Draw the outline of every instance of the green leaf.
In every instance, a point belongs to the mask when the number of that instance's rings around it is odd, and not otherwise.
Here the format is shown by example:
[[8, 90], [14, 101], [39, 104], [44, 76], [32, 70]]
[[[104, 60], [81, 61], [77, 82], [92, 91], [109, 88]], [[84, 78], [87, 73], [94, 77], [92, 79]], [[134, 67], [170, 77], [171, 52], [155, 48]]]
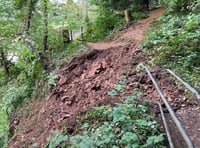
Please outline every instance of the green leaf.
[[152, 146], [161, 142], [164, 140], [163, 134], [161, 134], [157, 136], [151, 136], [147, 139], [146, 146]]
[[148, 126], [149, 124], [149, 122], [147, 120], [143, 119], [139, 119], [135, 121], [136, 124], [140, 126]]
[[119, 84], [115, 84], [114, 87], [118, 92], [122, 93], [126, 90], [126, 86]]
[[108, 92], [108, 95], [111, 96], [117, 96], [118, 95], [117, 91], [113, 90], [112, 90]]
[[129, 143], [133, 143], [137, 141], [138, 141], [138, 139], [137, 134], [131, 132], [128, 132], [124, 133], [121, 139], [121, 142], [125, 144]]
[[120, 84], [124, 85], [126, 82], [126, 77], [125, 76], [121, 76], [119, 81], [119, 85]]

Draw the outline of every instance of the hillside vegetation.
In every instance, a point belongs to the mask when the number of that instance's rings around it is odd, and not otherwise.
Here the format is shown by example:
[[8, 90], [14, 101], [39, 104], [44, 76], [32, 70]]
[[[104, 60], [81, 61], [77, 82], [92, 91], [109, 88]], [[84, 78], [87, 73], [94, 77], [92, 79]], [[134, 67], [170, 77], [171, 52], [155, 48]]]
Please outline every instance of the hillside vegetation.
[[200, 31], [200, 1], [194, 1], [192, 2], [188, 1], [187, 4], [178, 5], [177, 2], [171, 2], [169, 6], [169, 12], [164, 15], [155, 22], [156, 27], [148, 34], [145, 41], [143, 45], [146, 49], [149, 56], [154, 58], [149, 59], [154, 63], [159, 63], [159, 65], [165, 68], [171, 68], [174, 70], [186, 80], [196, 87], [199, 88], [200, 81], [200, 77], [198, 76], [200, 71], [200, 66], [199, 68], [200, 62]]

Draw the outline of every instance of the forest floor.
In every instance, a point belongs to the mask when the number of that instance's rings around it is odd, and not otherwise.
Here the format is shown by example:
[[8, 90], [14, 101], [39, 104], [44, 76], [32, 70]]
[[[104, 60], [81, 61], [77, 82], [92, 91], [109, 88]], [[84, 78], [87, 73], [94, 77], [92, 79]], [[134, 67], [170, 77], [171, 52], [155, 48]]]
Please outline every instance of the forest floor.
[[[27, 147], [31, 147], [32, 144], [36, 147], [44, 147], [47, 143], [46, 138], [50, 135], [50, 131], [67, 127], [68, 133], [71, 134], [75, 130], [77, 122], [76, 116], [90, 109], [95, 106], [106, 105], [111, 105], [116, 102], [122, 101], [126, 98], [120, 97], [111, 97], [106, 94], [112, 89], [114, 84], [116, 84], [122, 75], [125, 75], [127, 79], [127, 94], [132, 94], [135, 88], [139, 89], [144, 94], [139, 98], [151, 101], [158, 101], [163, 104], [156, 90], [148, 76], [144, 71], [140, 72], [136, 72], [137, 66], [141, 63], [145, 63], [148, 59], [141, 47], [140, 43], [144, 38], [145, 32], [150, 26], [154, 19], [158, 17], [167, 10], [162, 8], [151, 11], [148, 18], [140, 20], [126, 29], [117, 33], [114, 37], [112, 41], [106, 41], [95, 43], [88, 43], [91, 47], [91, 49], [82, 55], [74, 58], [56, 72], [60, 75], [60, 77], [56, 85], [46, 99], [37, 99], [32, 101], [26, 109], [23, 108], [18, 110], [18, 116], [15, 117], [10, 125], [15, 129], [15, 134], [11, 137], [8, 147], [12, 148]], [[200, 108], [195, 99], [185, 94], [185, 88], [178, 87], [176, 81], [168, 74], [158, 66], [156, 66], [150, 69], [154, 77], [163, 90], [164, 94], [170, 103], [185, 127], [196, 147], [200, 145], [199, 137], [200, 133]], [[163, 105], [168, 121], [171, 134], [176, 148], [182, 147], [181, 148], [187, 147], [184, 142], [175, 126], [173, 124], [166, 109]], [[152, 106], [154, 113], [160, 118], [158, 109], [156, 106]]]

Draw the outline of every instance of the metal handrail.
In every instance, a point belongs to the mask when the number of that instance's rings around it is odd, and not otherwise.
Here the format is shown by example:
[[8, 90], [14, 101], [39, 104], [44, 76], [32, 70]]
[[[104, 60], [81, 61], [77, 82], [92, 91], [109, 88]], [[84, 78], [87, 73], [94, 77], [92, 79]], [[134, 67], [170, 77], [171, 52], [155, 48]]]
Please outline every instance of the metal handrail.
[[172, 71], [168, 69], [166, 69], [169, 73], [179, 80], [182, 84], [194, 94], [195, 94], [198, 102], [200, 103], [200, 93], [193, 87], [182, 79], [178, 76]]
[[177, 117], [175, 113], [165, 97], [163, 93], [159, 87], [157, 83], [146, 66], [143, 64], [140, 65], [146, 70], [146, 71], [153, 83], [156, 89], [160, 95], [162, 100], [167, 108], [174, 122], [182, 135], [188, 147], [189, 148], [194, 148], [194, 145], [191, 140], [186, 131]]
[[166, 119], [164, 115], [163, 109], [160, 103], [161, 102], [155, 101], [148, 101], [147, 99], [147, 102], [152, 103], [152, 102], [158, 105], [161, 115], [163, 123], [167, 137], [169, 144], [170, 148], [174, 148], [174, 146], [171, 135], [170, 134], [170, 133], [167, 122], [166, 123]]

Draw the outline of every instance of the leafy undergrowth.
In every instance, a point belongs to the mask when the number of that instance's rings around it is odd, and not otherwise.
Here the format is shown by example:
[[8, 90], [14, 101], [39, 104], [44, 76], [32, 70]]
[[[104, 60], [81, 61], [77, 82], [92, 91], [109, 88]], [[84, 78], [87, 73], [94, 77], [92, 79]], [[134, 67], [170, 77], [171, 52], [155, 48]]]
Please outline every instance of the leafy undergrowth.
[[96, 41], [101, 40], [103, 39], [114, 31], [118, 30], [122, 25], [123, 27], [123, 21], [122, 17], [115, 15], [112, 11], [105, 9], [102, 10], [100, 9], [96, 12], [100, 14], [96, 19], [94, 22], [90, 23], [88, 19], [86, 25], [86, 31], [84, 35], [84, 39], [85, 38], [89, 41]]
[[147, 12], [143, 12], [137, 11], [139, 12], [135, 11], [131, 13], [132, 17], [136, 20], [140, 19], [144, 19], [148, 17], [148, 13]]
[[51, 68], [52, 70], [61, 65], [66, 64], [66, 61], [68, 61], [74, 57], [79, 55], [88, 50], [89, 48], [85, 43], [81, 42], [74, 40], [76, 41], [73, 41], [67, 45], [62, 49], [55, 51], [51, 53], [51, 61], [50, 59]]
[[149, 56], [154, 55], [152, 56], [156, 57], [150, 60], [154, 63], [158, 63], [164, 67], [170, 68], [174, 70], [186, 80], [193, 84], [193, 86], [199, 88], [200, 80], [199, 74], [200, 72], [200, 44], [199, 40], [200, 36], [200, 17], [199, 10], [200, 2], [196, 1], [193, 5], [186, 7], [189, 9], [186, 11], [177, 13], [169, 12], [165, 15], [160, 18], [155, 24], [156, 28], [150, 31], [144, 43], [144, 48], [148, 49], [147, 51]]
[[[125, 147], [129, 148], [134, 147], [134, 148], [151, 147], [157, 148], [164, 147], [164, 135], [161, 128], [149, 111], [148, 106], [144, 101], [140, 101], [137, 99], [141, 94], [140, 92], [136, 91], [134, 95], [126, 97], [126, 100], [122, 103], [116, 103], [113, 107], [103, 106], [96, 107], [80, 116], [79, 117], [80, 126], [76, 128], [73, 135], [65, 135], [58, 131], [52, 131], [52, 135], [47, 138], [48, 143], [47, 148], [52, 148], [57, 146], [70, 147], [84, 148], [93, 147], [98, 147], [111, 148], [109, 147], [118, 148]], [[123, 95], [126, 88], [124, 76], [118, 83], [114, 85], [114, 89], [107, 94], [111, 96]]]
[[[29, 67], [26, 67], [26, 71], [24, 71], [18, 74], [15, 79], [11, 80], [8, 84], [0, 83], [0, 147], [7, 147], [7, 142], [9, 135], [11, 135], [14, 133], [10, 133], [9, 129], [10, 127], [9, 122], [13, 122], [12, 121], [13, 112], [19, 107], [28, 105], [24, 102], [30, 100], [33, 98], [40, 98], [46, 95], [51, 87], [55, 85], [56, 80], [58, 79], [58, 75], [57, 75], [53, 73], [48, 74], [44, 74], [37, 64], [37, 62], [34, 63], [34, 64]], [[88, 47], [84, 44], [76, 41], [73, 41], [65, 48], [61, 50], [55, 51], [51, 54], [51, 68], [55, 68], [59, 65], [66, 63], [66, 61], [86, 50], [87, 50]], [[23, 62], [19, 60], [18, 67], [25, 67], [25, 63], [21, 63]], [[30, 56], [25, 57], [28, 59], [29, 57]]]
[[[22, 104], [29, 96], [30, 88], [28, 88], [28, 84], [24, 84], [20, 86], [15, 83], [11, 84], [8, 84], [4, 86], [0, 86], [1, 91], [0, 94], [1, 99], [0, 100], [0, 144], [2, 147], [6, 147], [7, 140], [9, 135], [9, 124], [8, 124], [10, 119], [12, 115], [11, 112]], [[12, 134], [11, 132], [10, 134]]]

